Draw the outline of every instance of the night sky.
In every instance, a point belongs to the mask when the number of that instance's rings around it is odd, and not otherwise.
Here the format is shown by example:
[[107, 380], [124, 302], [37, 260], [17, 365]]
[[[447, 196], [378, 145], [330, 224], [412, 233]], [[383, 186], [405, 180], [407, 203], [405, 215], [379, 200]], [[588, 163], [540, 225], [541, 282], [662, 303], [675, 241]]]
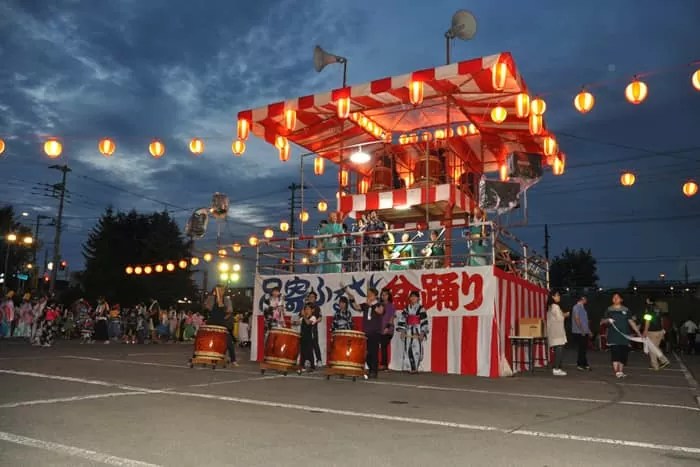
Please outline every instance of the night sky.
[[[73, 1], [3, 0], [0, 4], [0, 135], [8, 145], [0, 160], [0, 202], [30, 213], [27, 224], [39, 214], [55, 215], [57, 200], [45, 196], [45, 185], [59, 182], [59, 172], [47, 169], [51, 162], [40, 149], [45, 136], [61, 137], [65, 147], [60, 162], [71, 166], [63, 252], [73, 270], [82, 268], [81, 244], [105, 206], [143, 211], [170, 209], [182, 226], [193, 209], [209, 205], [213, 192], [227, 192], [232, 202], [231, 218], [223, 228], [225, 242], [240, 241], [285, 217], [289, 183], [298, 180], [300, 148], [294, 148], [289, 163], [279, 163], [276, 149], [251, 135], [245, 156], [235, 159], [230, 150], [237, 111], [340, 87], [342, 67], [332, 65], [319, 74], [312, 69], [311, 55], [314, 44], [348, 58], [350, 85], [444, 64], [444, 33], [455, 9], [469, 8], [478, 19], [478, 33], [471, 42], [456, 42], [452, 50], [455, 62], [509, 50], [532, 92], [546, 97], [548, 123], [568, 156], [566, 174], [557, 178], [548, 173], [528, 194], [528, 225], [515, 233], [542, 252], [544, 223], [549, 223], [553, 255], [567, 247], [591, 249], [598, 258], [602, 286], [625, 285], [633, 274], [637, 279], [653, 279], [663, 272], [668, 279], [683, 279], [686, 261], [691, 280], [700, 280], [700, 195], [688, 200], [680, 190], [688, 177], [700, 181], [700, 93], [691, 87], [692, 62], [700, 61], [700, 1], [617, 0], [608, 2], [485, 0], [475, 2], [337, 1], [326, 0], [233, 2], [217, 1], [198, 2], [169, 0]], [[308, 166], [309, 210], [321, 196], [334, 200], [335, 171], [314, 179]], [[623, 90], [633, 75], [648, 73], [649, 98], [637, 107], [626, 102]], [[590, 85], [597, 104], [591, 113], [581, 116], [571, 103], [582, 85]], [[99, 138], [114, 137], [118, 152], [106, 159], [96, 150]], [[148, 143], [156, 136], [167, 144], [166, 156], [157, 161], [148, 154]], [[205, 140], [206, 152], [197, 158], [189, 153], [187, 143], [194, 135]], [[631, 189], [619, 186], [621, 171], [634, 170], [638, 181]], [[211, 233], [197, 247], [213, 247], [216, 237]], [[52, 228], [46, 227], [41, 235], [46, 244], [52, 240]]]

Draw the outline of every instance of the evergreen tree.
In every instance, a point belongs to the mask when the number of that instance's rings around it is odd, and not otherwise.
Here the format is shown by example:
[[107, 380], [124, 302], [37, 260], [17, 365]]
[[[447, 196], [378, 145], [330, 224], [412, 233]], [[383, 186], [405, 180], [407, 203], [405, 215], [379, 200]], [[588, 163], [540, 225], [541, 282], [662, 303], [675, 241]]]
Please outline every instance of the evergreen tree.
[[590, 250], [571, 250], [567, 248], [560, 256], [556, 256], [552, 261], [550, 267], [550, 283], [553, 288], [574, 288], [597, 287], [597, 282], [599, 278], [597, 274], [597, 263]]

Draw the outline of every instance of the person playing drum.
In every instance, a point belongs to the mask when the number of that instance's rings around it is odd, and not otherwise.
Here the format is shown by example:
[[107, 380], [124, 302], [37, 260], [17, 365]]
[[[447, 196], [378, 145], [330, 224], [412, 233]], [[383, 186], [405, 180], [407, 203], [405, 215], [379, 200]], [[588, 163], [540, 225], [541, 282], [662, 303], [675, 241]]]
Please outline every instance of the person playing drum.
[[348, 297], [340, 297], [338, 301], [337, 309], [334, 314], [333, 320], [331, 325], [331, 329], [333, 332], [343, 330], [353, 330], [352, 313], [348, 306]]
[[277, 327], [286, 327], [285, 314], [285, 301], [282, 295], [279, 287], [276, 287], [271, 290], [270, 294], [266, 295], [263, 300], [263, 313], [265, 320], [265, 332], [268, 333], [270, 329]]
[[217, 285], [205, 302], [205, 307], [209, 312], [209, 318], [207, 321], [207, 325], [222, 326], [228, 330], [226, 337], [227, 341], [227, 349], [230, 359], [231, 366], [238, 366], [236, 359], [235, 350], [232, 333], [233, 327], [233, 312], [230, 297], [224, 295], [225, 290], [222, 285]]
[[347, 289], [351, 306], [354, 309], [363, 313], [363, 329], [367, 338], [367, 355], [366, 362], [369, 369], [369, 378], [378, 378], [378, 358], [379, 348], [382, 330], [382, 316], [384, 313], [384, 308], [382, 304], [378, 299], [378, 292], [376, 288], [370, 287], [367, 291], [367, 302], [362, 304], [357, 304], [354, 298]]

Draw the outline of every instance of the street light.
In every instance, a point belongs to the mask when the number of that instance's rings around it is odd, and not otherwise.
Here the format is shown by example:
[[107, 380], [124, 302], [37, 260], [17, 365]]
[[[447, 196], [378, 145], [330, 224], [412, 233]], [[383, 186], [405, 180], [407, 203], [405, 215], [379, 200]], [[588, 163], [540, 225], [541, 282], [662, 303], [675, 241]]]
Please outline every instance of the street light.
[[[5, 236], [6, 242], [6, 250], [4, 266], [4, 273], [3, 277], [6, 279], [8, 278], [9, 255], [12, 243], [19, 243], [17, 234], [13, 233], [10, 233]], [[29, 246], [33, 244], [34, 239], [30, 236], [26, 236], [22, 238], [22, 244]], [[3, 287], [6, 291], [7, 287], [7, 280], [3, 280]]]

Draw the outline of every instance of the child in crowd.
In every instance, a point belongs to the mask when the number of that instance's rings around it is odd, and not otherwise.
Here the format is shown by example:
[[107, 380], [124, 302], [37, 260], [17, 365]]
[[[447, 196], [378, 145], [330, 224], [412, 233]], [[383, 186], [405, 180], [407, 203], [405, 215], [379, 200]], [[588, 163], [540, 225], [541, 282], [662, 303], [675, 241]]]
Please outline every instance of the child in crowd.
[[300, 368], [308, 368], [308, 371], [313, 371], [315, 368], [314, 341], [313, 336], [313, 330], [315, 322], [313, 314], [314, 308], [313, 304], [309, 303], [306, 303], [301, 314], [300, 330], [301, 336], [300, 347], [301, 345], [301, 353]]

